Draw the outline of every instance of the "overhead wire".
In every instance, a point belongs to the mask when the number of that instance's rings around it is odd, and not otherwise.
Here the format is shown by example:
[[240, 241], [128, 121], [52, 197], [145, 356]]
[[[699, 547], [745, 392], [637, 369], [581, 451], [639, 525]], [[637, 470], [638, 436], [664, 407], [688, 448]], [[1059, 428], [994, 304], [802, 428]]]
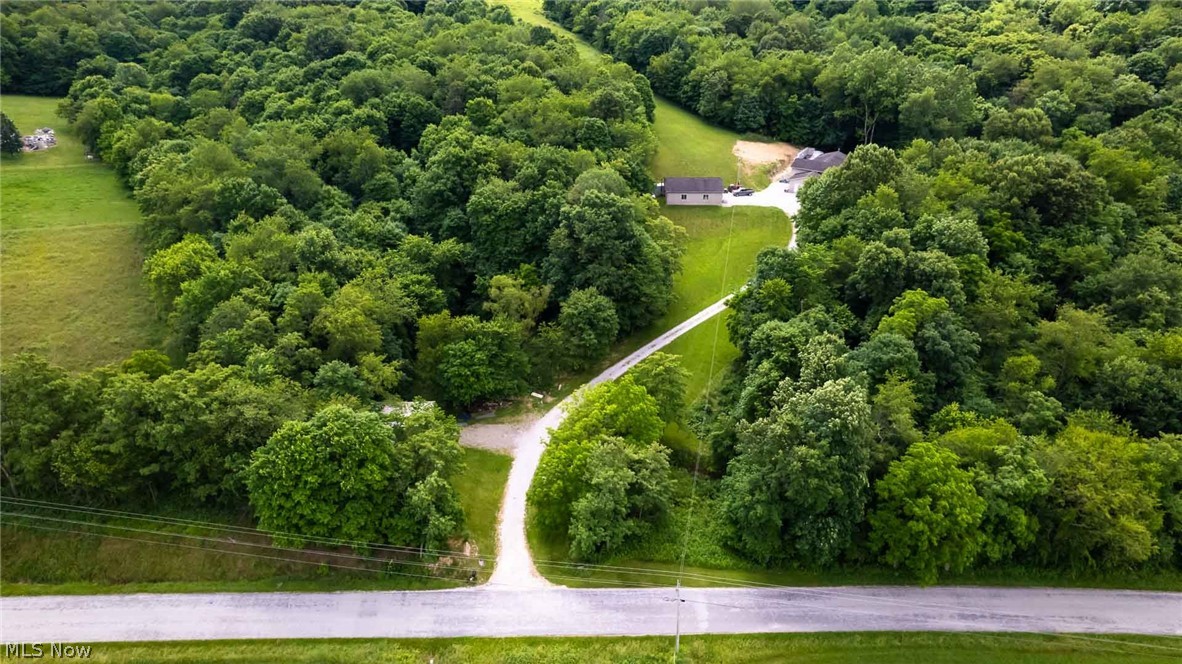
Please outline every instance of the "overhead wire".
[[[759, 589], [797, 595], [833, 597], [873, 604], [974, 612], [999, 617], [1027, 619], [1040, 617], [1017, 612], [985, 609], [945, 603], [926, 602], [886, 597], [834, 588], [789, 586], [755, 581], [748, 581], [717, 575], [626, 566], [539, 560], [539, 566], [578, 571], [607, 572], [626, 575], [631, 574], [658, 577], [690, 579], [725, 587]], [[317, 553], [301, 549], [205, 537], [172, 531], [159, 531], [88, 521], [66, 520], [43, 516], [8, 512], [7, 516], [31, 518], [161, 536], [173, 536], [209, 542], [256, 548], [264, 547], [294, 553]], [[22, 499], [3, 497], [0, 502], [15, 503], [50, 504], [62, 510], [86, 514], [93, 512], [112, 513], [148, 522], [195, 524], [213, 529], [226, 528], [252, 535], [269, 535], [263, 531], [185, 519], [146, 516], [134, 513]], [[627, 581], [579, 576], [551, 574], [555, 578], [584, 582], [591, 582], [632, 587], [669, 588], [669, 585], [642, 581]], [[319, 551], [320, 554], [332, 557], [424, 567], [442, 568], [439, 564], [408, 560], [395, 560], [362, 555]], [[385, 548], [402, 553], [419, 553], [419, 549], [408, 547], [394, 547], [373, 543], [365, 543], [377, 551]], [[495, 560], [494, 556], [472, 556], [471, 559]], [[444, 569], [470, 569], [449, 565], [442, 565]], [[334, 543], [354, 541], [320, 538]], [[461, 552], [446, 550], [446, 554], [464, 556]]]
[[[343, 564], [211, 548], [206, 546], [169, 542], [83, 530], [58, 528], [29, 524], [18, 524], [18, 526], [42, 530], [100, 536], [126, 541], [208, 551], [222, 554], [341, 569], [465, 584], [461, 579]], [[769, 590], [808, 596], [834, 596], [857, 602], [910, 606], [920, 608], [943, 608], [1004, 617], [1029, 618], [1036, 616], [953, 605], [907, 601], [828, 589], [790, 587], [712, 577], [732, 587]], [[1031, 634], [1045, 634], [1069, 640], [1182, 652], [1182, 648], [1163, 645], [1085, 635], [1035, 631]], [[743, 610], [754, 610], [764, 608], [769, 604], [798, 607], [800, 605], [784, 600], [760, 598], [759, 604], [746, 606], [686, 598], [686, 602]], [[632, 582], [609, 579], [595, 579], [597, 583], [633, 588], [668, 590], [670, 586], [639, 581]], [[825, 610], [862, 615], [883, 615], [879, 612], [846, 607], [828, 606]], [[401, 564], [414, 561], [393, 561], [358, 555], [343, 554], [346, 559], [366, 560]], [[933, 618], [938, 621], [974, 628], [977, 624], [954, 618]], [[63, 521], [77, 525], [106, 527], [107, 524], [48, 518], [52, 521]], [[173, 532], [147, 531], [143, 529], [130, 529], [134, 532], [143, 532], [156, 535], [184, 535]], [[580, 577], [550, 575], [556, 579], [587, 580]], [[493, 586], [513, 588], [518, 587], [511, 584], [498, 583]], [[1124, 654], [1149, 654], [1118, 650], [1107, 649]], [[201, 540], [211, 539], [198, 536], [187, 536]], [[27, 515], [8, 513], [19, 518]], [[629, 568], [647, 572], [642, 568]], [[289, 552], [300, 550], [280, 549]], [[1012, 640], [1020, 637], [1006, 636]], [[232, 542], [237, 546], [244, 543]]]
[[[94, 536], [151, 545], [169, 546], [219, 554], [284, 562], [379, 574], [429, 579], [473, 587], [493, 586], [524, 589], [530, 587], [503, 583], [486, 583], [474, 586], [464, 579], [427, 574], [394, 571], [388, 568], [365, 567], [334, 562], [329, 562], [229, 550], [216, 547], [165, 541], [73, 528], [61, 528], [19, 522], [16, 527], [47, 531]], [[342, 554], [348, 560], [372, 561], [387, 564], [421, 566], [432, 566], [427, 563]], [[642, 582], [629, 582], [605, 579], [604, 583], [632, 588], [660, 589], [664, 586]], [[280, 552], [307, 553], [318, 555], [327, 555], [322, 551], [307, 551], [279, 548]], [[265, 545], [252, 545], [233, 541], [236, 546], [261, 546], [268, 549], [277, 550]], [[578, 578], [553, 574], [553, 578], [568, 580], [578, 580]], [[471, 568], [442, 566], [445, 568], [471, 572]], [[178, 536], [182, 534], [151, 531], [155, 534]], [[83, 521], [84, 525], [99, 525]], [[198, 536], [189, 536], [190, 538], [205, 539]]]

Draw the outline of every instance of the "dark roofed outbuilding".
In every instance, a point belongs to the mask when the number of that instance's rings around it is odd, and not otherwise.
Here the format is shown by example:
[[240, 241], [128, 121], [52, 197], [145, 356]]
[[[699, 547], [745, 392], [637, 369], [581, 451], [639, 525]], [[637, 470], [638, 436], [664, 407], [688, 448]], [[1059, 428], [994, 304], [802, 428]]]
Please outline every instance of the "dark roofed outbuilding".
[[666, 194], [673, 193], [721, 193], [724, 189], [722, 178], [716, 177], [669, 177], [664, 180]]
[[666, 177], [663, 183], [663, 189], [667, 205], [721, 205], [724, 191], [723, 179], [719, 177]]

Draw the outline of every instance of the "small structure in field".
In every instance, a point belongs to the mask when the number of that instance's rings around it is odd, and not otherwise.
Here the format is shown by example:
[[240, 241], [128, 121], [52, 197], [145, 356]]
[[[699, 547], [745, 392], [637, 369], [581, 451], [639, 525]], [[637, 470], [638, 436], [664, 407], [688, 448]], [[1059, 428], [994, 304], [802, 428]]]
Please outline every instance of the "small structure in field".
[[724, 185], [721, 177], [669, 177], [656, 187], [656, 195], [665, 197], [666, 205], [721, 205], [723, 201]]
[[796, 192], [804, 181], [812, 177], [819, 175], [827, 169], [842, 165], [846, 159], [847, 155], [841, 151], [823, 152], [812, 147], [808, 147], [801, 150], [791, 164], [787, 178], [780, 181], [787, 183], [786, 192]]
[[56, 138], [54, 130], [50, 128], [39, 128], [31, 135], [22, 137], [23, 148], [25, 152], [44, 150], [56, 146]]

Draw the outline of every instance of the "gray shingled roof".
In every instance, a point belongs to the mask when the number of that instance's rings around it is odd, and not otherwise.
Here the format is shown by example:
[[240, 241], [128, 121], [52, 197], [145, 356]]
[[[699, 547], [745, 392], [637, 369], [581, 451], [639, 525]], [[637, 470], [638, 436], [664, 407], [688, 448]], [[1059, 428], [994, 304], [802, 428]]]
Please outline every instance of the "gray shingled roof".
[[673, 194], [706, 193], [722, 193], [724, 189], [723, 180], [718, 177], [667, 177], [664, 181], [666, 195]]
[[791, 165], [792, 169], [800, 171], [804, 171], [821, 172], [830, 168], [843, 164], [847, 156], [840, 151], [835, 151], [826, 153], [812, 152], [812, 157], [805, 157], [804, 154], [809, 154], [806, 149], [800, 153]]

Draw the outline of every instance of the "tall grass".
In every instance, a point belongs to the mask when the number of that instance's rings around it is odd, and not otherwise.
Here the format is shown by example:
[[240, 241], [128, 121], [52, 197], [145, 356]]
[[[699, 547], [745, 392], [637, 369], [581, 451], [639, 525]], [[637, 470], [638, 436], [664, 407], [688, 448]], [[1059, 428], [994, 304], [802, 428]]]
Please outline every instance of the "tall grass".
[[0, 110], [9, 115], [24, 134], [46, 125], [55, 129], [59, 144], [50, 150], [0, 158], [0, 292], [3, 302], [0, 331], [5, 356], [25, 350], [45, 353], [51, 361], [76, 371], [122, 360], [133, 350], [160, 346], [164, 331], [143, 285], [141, 275], [142, 256], [135, 232], [141, 218], [137, 207], [111, 169], [94, 160], [86, 159], [84, 148], [56, 114], [57, 99], [5, 95], [0, 98]]

